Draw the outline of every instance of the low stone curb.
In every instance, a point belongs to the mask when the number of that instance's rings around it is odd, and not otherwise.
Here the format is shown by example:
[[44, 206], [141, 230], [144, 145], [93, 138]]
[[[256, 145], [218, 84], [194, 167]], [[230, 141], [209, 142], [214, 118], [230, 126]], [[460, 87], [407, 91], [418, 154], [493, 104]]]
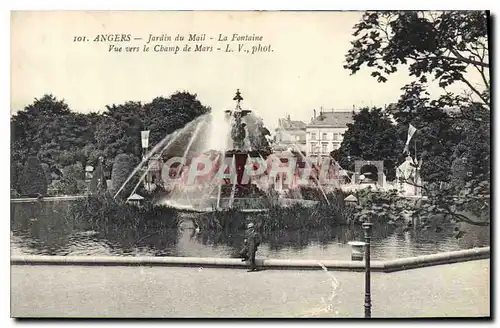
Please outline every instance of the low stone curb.
[[[223, 258], [166, 257], [151, 257], [81, 256], [41, 256], [35, 255], [19, 256], [11, 256], [11, 265], [72, 265], [95, 266], [161, 266], [184, 267], [219, 268], [246, 268], [248, 264], [239, 259]], [[384, 261], [371, 261], [371, 271], [376, 272], [392, 272], [430, 266], [490, 258], [490, 247], [479, 248], [399, 259]], [[336, 271], [365, 271], [365, 261], [312, 260], [286, 259], [263, 259], [255, 261], [260, 268], [283, 270], [289, 269], [308, 270], [316, 270], [325, 268]]]
[[384, 261], [384, 272], [392, 272], [423, 267], [444, 264], [448, 264], [473, 260], [477, 260], [490, 258], [490, 247], [484, 247], [480, 248], [476, 248], [458, 251], [440, 253], [415, 257]]

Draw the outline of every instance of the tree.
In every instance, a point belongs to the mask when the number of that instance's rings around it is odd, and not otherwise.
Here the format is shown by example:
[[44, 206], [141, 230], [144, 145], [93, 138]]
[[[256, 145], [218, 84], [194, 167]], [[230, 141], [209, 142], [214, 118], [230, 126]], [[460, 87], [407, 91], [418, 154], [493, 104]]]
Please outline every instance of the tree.
[[11, 160], [20, 163], [24, 163], [29, 155], [36, 156], [44, 163], [48, 165], [51, 171], [58, 170], [78, 162], [87, 162], [89, 154], [84, 152], [86, 146], [95, 144], [94, 135], [95, 126], [101, 116], [95, 113], [84, 114], [71, 112], [67, 104], [51, 95], [45, 95], [11, 117]]
[[[135, 155], [131, 154], [118, 154], [114, 160], [113, 165], [111, 178], [112, 182], [113, 193], [115, 194], [125, 182], [128, 177], [139, 163], [139, 159]], [[127, 193], [126, 191], [120, 195], [130, 194], [131, 190]], [[129, 184], [132, 185], [132, 182]]]
[[[410, 122], [418, 127], [417, 144], [422, 151], [420, 155], [422, 162], [422, 177], [428, 183], [422, 186], [430, 199], [414, 214], [428, 217], [433, 214], [443, 214], [455, 220], [480, 225], [490, 224], [482, 220], [475, 220], [473, 216], [464, 214], [464, 210], [476, 207], [489, 214], [489, 184], [490, 176], [489, 165], [476, 159], [489, 157], [488, 134], [478, 136], [478, 130], [489, 130], [490, 95], [488, 33], [488, 13], [478, 11], [408, 12], [366, 12], [354, 29], [352, 48], [347, 52], [345, 68], [354, 74], [363, 67], [371, 68], [373, 77], [384, 83], [391, 74], [404, 67], [416, 79], [404, 88], [400, 100], [389, 111], [400, 125], [401, 135]], [[429, 97], [427, 86], [431, 78], [443, 89], [443, 93], [434, 100]], [[449, 91], [450, 84], [464, 87], [464, 94], [455, 94]], [[473, 158], [469, 168], [460, 168], [461, 157]], [[469, 71], [476, 71], [482, 82], [479, 87], [470, 77]], [[479, 172], [463, 177], [463, 172], [477, 166]], [[457, 180], [457, 174], [463, 178]], [[473, 140], [480, 141], [478, 145]]]
[[395, 177], [395, 171], [398, 159], [402, 154], [403, 146], [396, 127], [391, 121], [387, 113], [378, 108], [369, 109], [365, 107], [357, 113], [353, 113], [353, 123], [348, 123], [348, 129], [345, 133], [340, 148], [332, 152], [331, 156], [338, 162], [340, 166], [353, 172], [355, 161], [360, 160], [382, 160], [384, 163], [384, 172], [388, 180], [393, 180]]
[[58, 100], [53, 95], [46, 95], [39, 99], [35, 99], [35, 101], [11, 117], [11, 159], [19, 163], [25, 163], [29, 156], [38, 156], [39, 151], [43, 145], [52, 142], [53, 138], [60, 135], [60, 127], [59, 120], [64, 116], [69, 115], [70, 111], [66, 103]]
[[[107, 106], [107, 111], [103, 114], [103, 118], [98, 125], [95, 132], [96, 146], [102, 153], [104, 158], [114, 159], [119, 153], [128, 153], [137, 156], [141, 156], [142, 149], [141, 142], [141, 131], [144, 130], [144, 125], [141, 119], [142, 104], [138, 102], [127, 102], [122, 105], [117, 105]], [[104, 168], [106, 173], [110, 174], [112, 162], [108, 162]]]
[[410, 155], [422, 163], [420, 170], [421, 176], [425, 177], [426, 181], [431, 183], [448, 182], [451, 176], [452, 155], [457, 144], [460, 139], [460, 134], [456, 127], [457, 122], [456, 113], [456, 109], [441, 103], [438, 101], [430, 99], [429, 94], [424, 86], [416, 83], [411, 83], [403, 88], [403, 93], [398, 102], [387, 109], [397, 123], [398, 135], [401, 140], [406, 140], [409, 126], [411, 123], [417, 130], [412, 138], [409, 150]]
[[32, 156], [28, 158], [28, 159], [24, 167], [23, 173], [19, 185], [21, 194], [27, 196], [47, 195], [47, 190], [48, 184], [46, 178], [43, 168], [38, 158]]
[[[205, 141], [202, 136], [206, 133], [206, 126], [203, 126], [202, 121], [195, 124], [188, 125], [199, 117], [210, 112], [210, 108], [203, 106], [197, 98], [197, 94], [192, 94], [188, 92], [177, 92], [168, 98], [158, 97], [154, 99], [149, 103], [145, 104], [142, 113], [142, 120], [145, 128], [150, 130], [149, 143], [151, 147], [155, 146], [167, 136], [181, 129], [185, 129], [180, 134], [176, 136], [176, 140], [170, 145], [169, 153], [175, 154], [179, 156], [183, 155], [186, 147], [193, 137], [196, 139], [192, 141], [191, 150], [199, 148]], [[197, 136], [194, 135], [197, 128], [200, 129]]]
[[[113, 158], [122, 153], [128, 153], [140, 157], [142, 152], [141, 139], [141, 131], [147, 128], [151, 130], [150, 145], [154, 146], [158, 142], [173, 132], [186, 126], [189, 122], [210, 110], [199, 102], [194, 95], [184, 92], [178, 92], [168, 98], [159, 97], [145, 105], [131, 101], [124, 104], [107, 106], [107, 110], [103, 114], [91, 113], [85, 114], [71, 112], [68, 105], [63, 101], [51, 95], [45, 95], [24, 108], [11, 117], [11, 166], [23, 166], [29, 156], [35, 156], [48, 166], [51, 172], [60, 171], [64, 168], [78, 163], [97, 166], [98, 157]], [[178, 152], [183, 154], [185, 146], [190, 142], [192, 132], [197, 125], [193, 124], [192, 129], [182, 134], [174, 145]], [[111, 173], [112, 161], [105, 161], [103, 174], [108, 177]], [[199, 136], [199, 143], [203, 142], [203, 138]], [[12, 177], [14, 187], [16, 177]]]
[[459, 121], [454, 127], [458, 132], [457, 145], [453, 148], [452, 160], [453, 164], [452, 169], [452, 184], [459, 188], [464, 187], [466, 183], [477, 179], [485, 181], [489, 179], [490, 173], [491, 150], [490, 146], [491, 135], [489, 129], [485, 129], [485, 125], [490, 127], [490, 116], [488, 111], [481, 107], [479, 108], [469, 108], [464, 110], [464, 113], [472, 119]]

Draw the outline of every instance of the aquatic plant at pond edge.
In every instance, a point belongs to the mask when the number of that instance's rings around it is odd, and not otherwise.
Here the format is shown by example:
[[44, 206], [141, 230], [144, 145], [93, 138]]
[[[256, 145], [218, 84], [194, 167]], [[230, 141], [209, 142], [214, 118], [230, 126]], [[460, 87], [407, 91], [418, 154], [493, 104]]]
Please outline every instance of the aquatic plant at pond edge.
[[249, 221], [255, 221], [261, 228], [263, 232], [282, 230], [317, 229], [333, 228], [353, 222], [353, 216], [354, 208], [346, 206], [344, 199], [346, 194], [340, 190], [336, 190], [327, 194], [327, 199], [319, 198], [318, 204], [310, 206], [298, 203], [287, 206], [280, 205], [277, 200], [269, 201], [268, 211], [257, 214], [240, 212], [238, 209], [234, 209], [215, 210], [215, 212], [199, 214], [194, 220], [201, 230], [207, 230], [224, 231], [233, 233], [245, 229], [245, 224]]
[[97, 227], [104, 228], [108, 226], [135, 227], [140, 227], [155, 226], [161, 228], [176, 229], [178, 224], [178, 216], [176, 210], [165, 206], [153, 206], [152, 202], [145, 202], [143, 206], [136, 206], [119, 200], [115, 200], [110, 194], [104, 194], [102, 195], [90, 195], [83, 199], [78, 200], [71, 204], [69, 212], [69, 219], [87, 222], [93, 227]]

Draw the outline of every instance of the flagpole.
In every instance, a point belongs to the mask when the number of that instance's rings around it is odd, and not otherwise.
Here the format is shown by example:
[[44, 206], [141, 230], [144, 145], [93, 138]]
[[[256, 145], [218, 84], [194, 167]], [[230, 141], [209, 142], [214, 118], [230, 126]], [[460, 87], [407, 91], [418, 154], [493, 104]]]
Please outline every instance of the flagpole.
[[415, 155], [415, 170], [414, 183], [414, 187], [415, 197], [417, 194], [417, 190], [418, 172], [418, 166], [417, 151], [416, 138], [414, 139]]
[[415, 153], [415, 161], [418, 162], [417, 157], [417, 150], [416, 139], [414, 139], [414, 143]]

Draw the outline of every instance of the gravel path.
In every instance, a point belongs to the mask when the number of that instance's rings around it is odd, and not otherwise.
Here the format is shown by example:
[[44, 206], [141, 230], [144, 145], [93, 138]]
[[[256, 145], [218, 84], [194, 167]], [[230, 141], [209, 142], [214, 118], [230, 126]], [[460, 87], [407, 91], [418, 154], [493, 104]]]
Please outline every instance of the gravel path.
[[[22, 266], [12, 265], [11, 270], [11, 317], [223, 317], [363, 317], [364, 273], [344, 272], [267, 270], [251, 273], [244, 270], [158, 267], [96, 267], [74, 266]], [[490, 316], [490, 263], [488, 259], [438, 266], [392, 273], [372, 273], [372, 317], [427, 317]]]

